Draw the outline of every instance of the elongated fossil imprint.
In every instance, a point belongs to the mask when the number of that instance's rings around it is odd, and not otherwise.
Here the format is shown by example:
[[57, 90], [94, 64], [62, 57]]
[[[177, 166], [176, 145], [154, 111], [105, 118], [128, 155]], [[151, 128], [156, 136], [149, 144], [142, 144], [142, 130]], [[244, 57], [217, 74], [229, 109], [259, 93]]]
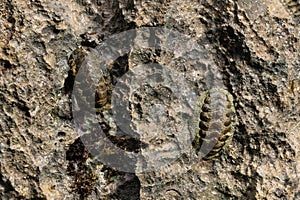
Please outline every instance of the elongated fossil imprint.
[[199, 101], [199, 126], [196, 132], [195, 138], [193, 142], [193, 146], [197, 153], [202, 153], [205, 159], [209, 159], [218, 156], [222, 149], [225, 149], [231, 142], [233, 135], [236, 122], [235, 110], [233, 102], [233, 98], [231, 94], [227, 91], [219, 88], [215, 88], [205, 92], [200, 96]]

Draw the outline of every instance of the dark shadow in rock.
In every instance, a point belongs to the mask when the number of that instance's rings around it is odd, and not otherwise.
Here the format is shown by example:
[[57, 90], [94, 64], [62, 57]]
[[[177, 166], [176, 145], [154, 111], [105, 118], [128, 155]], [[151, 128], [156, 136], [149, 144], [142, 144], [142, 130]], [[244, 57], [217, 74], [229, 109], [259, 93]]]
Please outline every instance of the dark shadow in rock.
[[133, 176], [133, 178], [124, 182], [120, 185], [117, 188], [115, 193], [110, 196], [110, 198], [114, 199], [127, 200], [140, 200], [140, 182], [138, 178], [138, 177], [133, 174], [129, 174]]

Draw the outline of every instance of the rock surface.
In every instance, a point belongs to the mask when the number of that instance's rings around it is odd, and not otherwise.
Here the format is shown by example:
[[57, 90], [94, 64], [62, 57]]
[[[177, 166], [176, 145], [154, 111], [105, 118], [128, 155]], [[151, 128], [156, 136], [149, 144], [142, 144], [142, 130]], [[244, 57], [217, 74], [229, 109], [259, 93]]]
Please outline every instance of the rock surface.
[[[136, 1], [115, 0], [109, 1], [100, 0], [62, 1], [26, 1], [0, 1], [0, 99], [0, 139], [1, 143], [0, 156], [0, 199], [300, 199], [300, 193], [300, 105], [300, 55], [299, 2], [286, 0], [226, 0], [219, 2], [210, 0], [196, 1], [192, 0]], [[238, 123], [236, 127], [231, 146], [214, 159], [204, 161], [192, 151], [186, 152], [159, 170], [143, 172], [126, 172], [118, 171], [103, 163], [97, 162], [80, 139], [84, 138], [74, 128], [72, 109], [72, 86], [74, 82], [69, 59], [72, 52], [80, 46], [89, 54], [101, 43], [114, 34], [136, 28], [161, 26], [172, 29], [190, 37], [203, 47], [211, 58], [218, 86], [227, 90], [233, 96]], [[140, 52], [134, 51], [112, 64], [117, 69], [128, 64], [128, 70], [133, 69], [139, 63], [152, 62], [172, 67], [187, 80], [196, 96], [209, 88], [209, 75], [200, 70], [198, 74], [191, 73], [198, 70], [190, 59], [174, 59], [174, 52], [157, 52], [150, 48]], [[173, 123], [179, 126], [181, 122], [176, 117], [177, 104], [169, 103], [168, 89], [160, 88], [137, 92], [150, 94], [138, 103], [132, 98], [133, 123], [140, 128], [143, 118], [151, 124], [157, 124], [150, 115], [156, 113], [147, 109], [144, 116], [139, 114], [139, 103], [144, 111], [151, 106], [151, 99], [155, 92], [167, 94], [154, 102], [157, 110], [167, 109], [169, 116], [162, 115], [160, 119], [175, 119], [166, 123], [166, 127]], [[132, 141], [115, 138], [112, 133], [109, 138], [126, 151], [132, 151], [143, 148], [139, 145], [132, 150]], [[159, 135], [160, 140], [152, 144], [162, 144], [166, 139], [165, 135]], [[149, 145], [152, 138], [138, 138]], [[144, 161], [137, 160], [136, 167]]]

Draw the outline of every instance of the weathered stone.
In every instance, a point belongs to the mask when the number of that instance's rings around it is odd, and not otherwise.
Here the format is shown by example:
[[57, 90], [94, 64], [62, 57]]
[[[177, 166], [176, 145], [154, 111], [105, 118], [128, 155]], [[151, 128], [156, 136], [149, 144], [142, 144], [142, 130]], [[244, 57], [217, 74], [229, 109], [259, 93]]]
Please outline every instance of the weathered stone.
[[[232, 0], [216, 1], [210, 0], [196, 1], [192, 0], [134, 1], [124, 0], [100, 1], [25, 1], [0, 1], [0, 132], [0, 199], [300, 199], [300, 193], [300, 129], [299, 104], [300, 56], [299, 3], [295, 0]], [[80, 134], [74, 130], [71, 100], [73, 82], [68, 61], [71, 53], [81, 45], [89, 52], [104, 40], [117, 33], [139, 27], [160, 26], [173, 29], [192, 38], [201, 45], [216, 64], [212, 66], [218, 75], [218, 84], [232, 94], [238, 122], [230, 147], [212, 160], [202, 160], [193, 151], [184, 153], [178, 159], [155, 171], [137, 173], [119, 172], [95, 160], [84, 145], [80, 141]], [[196, 95], [200, 95], [209, 88], [208, 79], [210, 73], [193, 74], [194, 63], [188, 60], [174, 58], [174, 52], [159, 52], [152, 49], [144, 49], [140, 52], [130, 51], [124, 62], [132, 69], [139, 63], [153, 62], [170, 67], [187, 79]], [[131, 101], [134, 123], [140, 126], [143, 119], [152, 120], [150, 110], [141, 115], [139, 109], [151, 109], [151, 101], [161, 105], [173, 105], [171, 95], [165, 87], [159, 87], [137, 92], [136, 98]], [[163, 144], [165, 135], [161, 135], [162, 140], [145, 139], [138, 145], [131, 147], [137, 140], [127, 140], [108, 136], [116, 145], [128, 152], [145, 148], [142, 144]], [[114, 122], [104, 121], [111, 118], [109, 113], [102, 116], [104, 129], [106, 124], [111, 127]], [[162, 117], [174, 117], [176, 123], [176, 112], [170, 108], [170, 114]], [[149, 94], [148, 99], [138, 99], [142, 92]], [[157, 98], [154, 94], [158, 92], [166, 95]], [[105, 145], [105, 141], [100, 141], [99, 145]], [[208, 58], [204, 55], [199, 61]], [[143, 164], [142, 160], [135, 165]]]

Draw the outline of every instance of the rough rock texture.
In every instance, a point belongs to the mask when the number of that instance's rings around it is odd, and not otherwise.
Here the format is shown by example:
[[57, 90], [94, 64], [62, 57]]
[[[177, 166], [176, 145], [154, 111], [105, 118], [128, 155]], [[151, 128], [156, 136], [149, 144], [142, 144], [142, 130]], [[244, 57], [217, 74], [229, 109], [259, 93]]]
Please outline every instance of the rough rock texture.
[[[221, 1], [207, 0], [197, 1], [191, 0], [137, 1], [114, 0], [48, 1], [44, 0], [34, 1], [11, 0], [0, 2], [0, 110], [0, 139], [1, 143], [0, 156], [0, 199], [300, 199], [300, 115], [300, 58], [299, 1], [293, 0], [225, 0]], [[143, 173], [129, 173], [117, 171], [102, 163], [95, 162], [79, 138], [73, 127], [71, 101], [71, 91], [74, 80], [68, 61], [71, 53], [81, 45], [89, 51], [111, 35], [134, 28], [160, 26], [173, 29], [191, 37], [203, 45], [213, 58], [218, 71], [222, 76], [222, 85], [233, 95], [238, 122], [231, 147], [214, 159], [205, 161], [199, 159], [193, 152], [184, 154], [176, 161], [171, 163], [159, 170]], [[147, 60], [162, 64], [168, 63], [168, 57], [165, 61], [153, 52]], [[130, 66], [134, 66], [135, 61], [132, 52], [126, 61]]]

